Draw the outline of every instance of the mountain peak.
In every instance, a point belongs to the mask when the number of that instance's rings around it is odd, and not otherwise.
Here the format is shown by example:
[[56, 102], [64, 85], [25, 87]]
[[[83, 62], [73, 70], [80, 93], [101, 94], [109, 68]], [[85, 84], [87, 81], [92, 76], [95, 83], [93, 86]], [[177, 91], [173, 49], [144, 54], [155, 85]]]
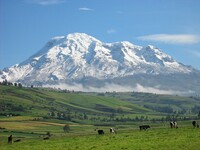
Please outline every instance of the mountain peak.
[[65, 37], [69, 40], [79, 40], [81, 42], [90, 40], [88, 41], [96, 41], [100, 42], [100, 41], [93, 37], [87, 34], [83, 33], [72, 33], [70, 34], [69, 34]]
[[145, 48], [150, 49], [155, 49], [156, 47], [152, 45], [149, 45]]
[[126, 41], [111, 43], [104, 43], [93, 37], [84, 33], [73, 33], [65, 36], [58, 36], [53, 38], [38, 52], [25, 61], [24, 61], [18, 65], [13, 66], [9, 68], [5, 71], [1, 71], [0, 80], [5, 79], [5, 78], [10, 81], [20, 81], [34, 83], [46, 83], [44, 84], [64, 81], [62, 82], [81, 80], [85, 78], [85, 77], [89, 77], [102, 80], [106, 79], [122, 78], [133, 75], [146, 74], [155, 74], [153, 75], [161, 74], [184, 73], [190, 73], [192, 69], [177, 62], [170, 56], [166, 54], [159, 49], [154, 46], [150, 45], [146, 47], [138, 46]]

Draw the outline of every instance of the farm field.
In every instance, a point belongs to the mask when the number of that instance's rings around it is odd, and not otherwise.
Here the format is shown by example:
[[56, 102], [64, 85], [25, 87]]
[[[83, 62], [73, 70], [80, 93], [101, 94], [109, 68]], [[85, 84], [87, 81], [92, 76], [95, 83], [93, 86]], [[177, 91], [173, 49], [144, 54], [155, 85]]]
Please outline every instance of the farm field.
[[[152, 124], [152, 128], [145, 131], [144, 130], [140, 131], [139, 129], [133, 128], [129, 126], [123, 128], [119, 126], [117, 134], [109, 134], [109, 127], [98, 127], [105, 130], [105, 135], [99, 135], [93, 130], [95, 126], [76, 126], [72, 127], [72, 133], [61, 134], [58, 133], [54, 135], [48, 140], [43, 140], [43, 137], [39, 136], [35, 134], [26, 135], [23, 133], [12, 132], [14, 140], [20, 138], [20, 136], [26, 136], [23, 138], [21, 138], [21, 141], [16, 143], [11, 144], [7, 144], [7, 136], [12, 133], [7, 133], [3, 132], [0, 137], [1, 141], [0, 142], [0, 149], [3, 150], [11, 149], [14, 150], [20, 150], [24, 149], [31, 150], [59, 150], [63, 149], [70, 150], [91, 150], [89, 149], [98, 150], [119, 150], [123, 149], [136, 150], [151, 150], [155, 149], [160, 150], [158, 149], [165, 150], [198, 150], [200, 146], [200, 128], [194, 128], [188, 124], [177, 129], [172, 129], [165, 125], [161, 127], [156, 127]], [[59, 130], [57, 128], [57, 133]]]

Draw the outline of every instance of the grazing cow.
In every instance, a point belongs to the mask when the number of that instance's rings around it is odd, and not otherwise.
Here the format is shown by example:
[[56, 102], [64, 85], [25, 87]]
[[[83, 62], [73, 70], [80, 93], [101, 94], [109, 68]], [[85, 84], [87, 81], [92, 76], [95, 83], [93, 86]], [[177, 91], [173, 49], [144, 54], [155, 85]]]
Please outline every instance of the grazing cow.
[[104, 131], [102, 130], [98, 130], [98, 134], [101, 135], [105, 134], [104, 133]]
[[8, 144], [12, 144], [12, 139], [13, 141], [12, 136], [11, 134], [8, 138]]
[[173, 128], [178, 128], [177, 123], [178, 122], [170, 122], [170, 127]]
[[43, 140], [49, 140], [49, 137], [44, 137]]
[[116, 130], [114, 128], [110, 128], [110, 133], [116, 133]]
[[139, 130], [145, 130], [151, 127], [148, 125], [142, 125], [138, 127], [141, 129]]
[[174, 127], [174, 123], [172, 122], [170, 122], [170, 127], [173, 128]]
[[18, 139], [13, 142], [20, 142], [21, 140], [22, 139]]
[[178, 128], [177, 122], [174, 122], [174, 128], [178, 129], [176, 128]]
[[192, 124], [195, 129], [197, 122], [196, 121], [192, 121]]
[[195, 129], [195, 127], [199, 128], [199, 125], [197, 121], [192, 121], [192, 124]]

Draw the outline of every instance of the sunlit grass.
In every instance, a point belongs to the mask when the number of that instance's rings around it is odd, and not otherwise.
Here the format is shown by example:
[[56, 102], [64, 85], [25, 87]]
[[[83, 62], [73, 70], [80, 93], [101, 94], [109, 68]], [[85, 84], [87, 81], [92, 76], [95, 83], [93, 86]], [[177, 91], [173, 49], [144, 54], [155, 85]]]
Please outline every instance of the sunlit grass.
[[124, 132], [120, 132], [117, 134], [110, 134], [108, 133], [104, 135], [88, 135], [86, 132], [85, 135], [76, 135], [57, 137], [53, 137], [49, 140], [45, 141], [40, 138], [29, 139], [25, 139], [19, 143], [14, 143], [13, 145], [9, 145], [6, 143], [2, 143], [0, 147], [2, 149], [11, 149], [15, 150], [20, 149], [43, 150], [50, 149], [59, 150], [63, 149], [70, 150], [90, 150], [88, 149], [103, 150], [105, 149], [110, 150], [118, 150], [123, 149], [136, 150], [140, 149], [145, 150], [160, 150], [158, 149], [165, 150], [183, 150], [181, 149], [190, 150], [198, 150], [200, 146], [200, 130], [191, 128], [185, 128], [175, 129], [165, 128], [163, 129], [152, 129], [147, 131], [131, 130]]

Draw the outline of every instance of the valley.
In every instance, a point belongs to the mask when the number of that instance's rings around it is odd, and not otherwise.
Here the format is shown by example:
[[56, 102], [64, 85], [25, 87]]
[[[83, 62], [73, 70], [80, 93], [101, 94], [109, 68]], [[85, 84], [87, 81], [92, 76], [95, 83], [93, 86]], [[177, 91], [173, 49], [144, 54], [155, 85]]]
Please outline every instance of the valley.
[[[88, 93], [46, 88], [39, 88], [35, 87], [31, 88], [0, 85], [0, 134], [0, 148], [4, 150], [12, 148], [13, 149], [60, 149], [64, 148], [71, 149], [88, 149], [89, 146], [92, 149], [114, 149], [119, 146], [123, 149], [132, 149], [145, 148], [151, 149], [162, 146], [164, 143], [167, 147], [174, 143], [174, 149], [180, 149], [181, 143], [186, 141], [188, 136], [192, 137], [193, 141], [187, 146], [192, 146], [194, 150], [199, 142], [198, 132], [200, 131], [199, 129], [192, 129], [191, 120], [199, 120], [199, 107], [200, 97], [185, 97], [174, 95], [163, 95], [131, 92], [125, 93], [112, 92], [100, 93]], [[143, 124], [148, 124], [152, 127], [147, 131], [139, 131], [138, 127]], [[20, 140], [20, 143], [7, 144], [7, 137], [13, 134], [13, 140]], [[169, 124], [173, 120], [177, 121], [180, 129], [170, 129]], [[177, 141], [175, 145], [174, 141], [167, 138], [168, 144], [164, 141], [166, 136], [173, 136], [178, 133]], [[117, 129], [117, 134], [110, 135], [109, 131], [110, 126]], [[106, 134], [102, 136], [97, 134], [98, 129], [103, 129]], [[150, 143], [159, 138], [158, 144], [151, 145]], [[48, 141], [42, 140], [46, 137], [50, 137]], [[143, 137], [149, 137], [147, 141]], [[118, 144], [110, 144], [115, 141]], [[109, 139], [110, 142], [105, 142]]]

